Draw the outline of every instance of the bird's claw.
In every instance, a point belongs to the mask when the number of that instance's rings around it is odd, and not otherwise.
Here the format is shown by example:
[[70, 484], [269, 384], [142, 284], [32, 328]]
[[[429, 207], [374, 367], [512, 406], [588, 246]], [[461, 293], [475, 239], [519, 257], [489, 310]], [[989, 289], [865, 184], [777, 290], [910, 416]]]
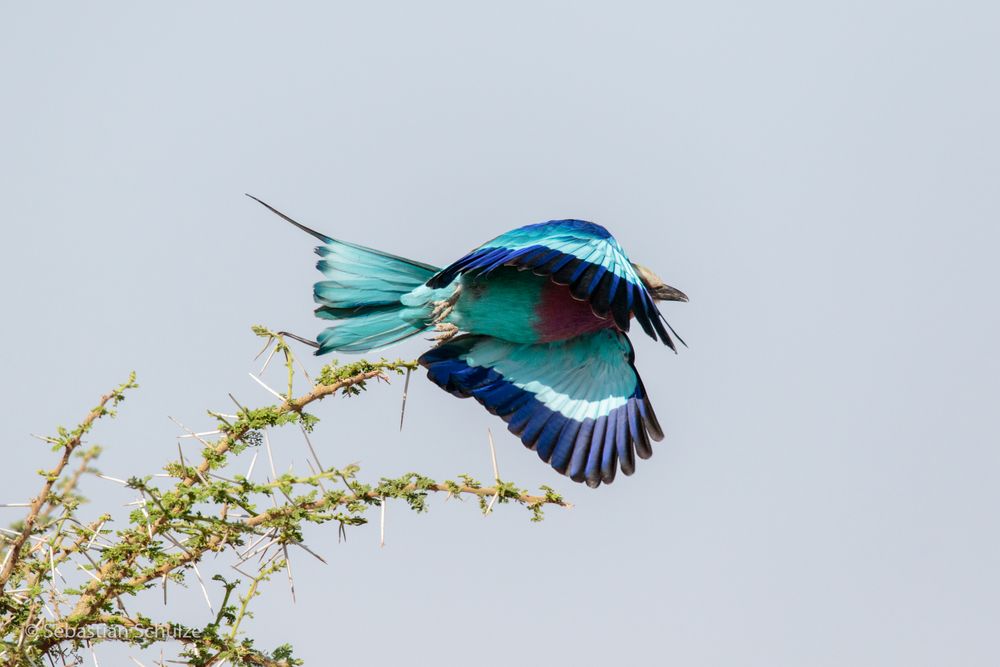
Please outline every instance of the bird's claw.
[[459, 329], [455, 324], [442, 322], [435, 325], [435, 330], [440, 333], [432, 338], [432, 340], [442, 343], [446, 342], [452, 338], [458, 333]]
[[447, 317], [453, 311], [453, 304], [450, 304], [446, 301], [437, 301], [434, 305], [431, 315], [431, 320], [436, 323], [439, 323]]
[[461, 286], [458, 286], [450, 296], [445, 300], [432, 302], [434, 307], [431, 313], [431, 321], [435, 323], [440, 323], [450, 315], [461, 294]]

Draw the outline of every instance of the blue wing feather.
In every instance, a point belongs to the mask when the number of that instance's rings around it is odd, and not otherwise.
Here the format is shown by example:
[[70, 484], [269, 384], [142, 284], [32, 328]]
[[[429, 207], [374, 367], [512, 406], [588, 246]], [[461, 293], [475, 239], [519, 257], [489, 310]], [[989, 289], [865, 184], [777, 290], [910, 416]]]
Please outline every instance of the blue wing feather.
[[[555, 283], [569, 285], [575, 297], [590, 302], [599, 317], [612, 316], [619, 330], [628, 331], [631, 316], [635, 316], [644, 332], [674, 349], [673, 340], [661, 321], [662, 317], [633, 266], [614, 237], [600, 225], [580, 220], [556, 220], [518, 228], [503, 234], [475, 249], [428, 280], [427, 285], [436, 289], [449, 284], [460, 274], [485, 275], [502, 266], [513, 266], [551, 277]], [[619, 282], [625, 282], [626, 289], [618, 290]], [[614, 276], [607, 282], [603, 281], [606, 274]]]
[[589, 487], [594, 487], [600, 484], [601, 478], [601, 462], [605, 435], [608, 419], [607, 415], [603, 415], [596, 420], [593, 430], [591, 445], [587, 458], [585, 472], [585, 479]]
[[637, 401], [630, 401], [627, 405], [627, 412], [629, 423], [629, 430], [634, 444], [636, 455], [644, 459], [649, 458], [652, 454], [652, 450], [649, 442], [646, 436], [646, 429], [644, 424], [640, 420], [640, 415], [637, 405]]
[[566, 425], [568, 420], [558, 413], [553, 413], [551, 417], [548, 419], [535, 444], [535, 449], [539, 457], [544, 461], [549, 462], [551, 459], [560, 434]]
[[573, 481], [580, 482], [585, 481], [585, 467], [591, 452], [600, 450], [594, 444], [593, 436], [598, 421], [590, 419], [579, 423], [578, 432], [574, 436], [574, 446], [566, 473]]
[[[555, 413], [545, 410], [541, 410], [535, 409], [521, 437], [523, 444], [532, 449], [536, 449], [537, 443], [544, 426]], [[539, 454], [542, 459], [546, 460], [542, 454]]]
[[531, 417], [537, 409], [537, 405], [532, 396], [529, 392], [523, 392], [530, 400], [520, 407], [515, 410], [510, 416], [508, 423], [508, 430], [515, 435], [521, 437]]
[[601, 460], [601, 480], [606, 484], [613, 482], [616, 475], [618, 461], [617, 454], [618, 449], [615, 443], [615, 439], [618, 431], [617, 424], [620, 412], [613, 412], [608, 415], [606, 427]]
[[645, 459], [652, 452], [648, 441], [662, 439], [662, 432], [634, 366], [634, 353], [626, 335], [610, 330], [604, 330], [565, 341], [536, 345], [518, 344], [485, 336], [463, 335], [425, 353], [420, 360], [432, 381], [456, 396], [471, 397], [508, 423], [508, 429], [560, 473], [592, 486], [613, 481], [619, 466], [624, 474], [633, 473], [636, 454]]
[[586, 450], [585, 443], [577, 438], [584, 423], [589, 424], [589, 430], [593, 425], [593, 420], [579, 421], [572, 419], [566, 419], [555, 445], [550, 463], [555, 470], [562, 474], [567, 474], [567, 470], [572, 455], [577, 447], [581, 450]]
[[615, 444], [617, 451], [620, 468], [625, 475], [631, 475], [634, 471], [634, 465], [633, 444], [629, 434], [627, 414], [619, 413], [616, 417], [616, 427]]

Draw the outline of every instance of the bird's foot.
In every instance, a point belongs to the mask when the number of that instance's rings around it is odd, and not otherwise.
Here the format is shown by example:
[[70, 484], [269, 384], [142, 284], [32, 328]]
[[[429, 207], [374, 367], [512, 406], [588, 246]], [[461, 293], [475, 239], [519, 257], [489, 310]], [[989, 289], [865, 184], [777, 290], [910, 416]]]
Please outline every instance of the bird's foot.
[[449, 299], [433, 302], [434, 307], [431, 314], [431, 320], [436, 323], [440, 323], [450, 315], [461, 294], [461, 286], [458, 286], [448, 298]]
[[434, 303], [434, 308], [431, 313], [431, 321], [437, 323], [441, 322], [453, 311], [453, 305], [448, 303], [447, 301], [438, 301]]
[[435, 330], [439, 332], [439, 334], [431, 339], [441, 343], [447, 342], [458, 333], [459, 329], [455, 324], [442, 322], [435, 325]]

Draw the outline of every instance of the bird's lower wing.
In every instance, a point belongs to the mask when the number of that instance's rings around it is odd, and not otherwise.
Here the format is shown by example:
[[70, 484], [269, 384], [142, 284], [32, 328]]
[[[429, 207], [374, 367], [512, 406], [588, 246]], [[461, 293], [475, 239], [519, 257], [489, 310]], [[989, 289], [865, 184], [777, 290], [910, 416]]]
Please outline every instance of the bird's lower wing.
[[616, 331], [604, 330], [565, 341], [537, 345], [517, 344], [486, 336], [462, 336], [427, 352], [419, 359], [433, 382], [456, 396], [473, 398], [508, 423], [508, 429], [560, 473], [594, 487], [614, 480], [618, 467], [628, 476], [634, 471], [635, 457], [648, 458], [652, 453], [650, 440], [661, 441], [663, 434], [635, 368], [632, 347], [626, 336]]

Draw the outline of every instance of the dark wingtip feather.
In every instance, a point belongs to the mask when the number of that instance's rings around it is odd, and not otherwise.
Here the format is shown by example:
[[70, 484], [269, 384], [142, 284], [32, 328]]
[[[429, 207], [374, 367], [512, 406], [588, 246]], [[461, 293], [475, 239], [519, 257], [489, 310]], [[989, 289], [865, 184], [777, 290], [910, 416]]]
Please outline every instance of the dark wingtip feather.
[[606, 442], [604, 446], [604, 451], [601, 469], [601, 481], [605, 484], [612, 484], [616, 477], [618, 468], [618, 461], [617, 450], [613, 443]]
[[[630, 288], [628, 281], [620, 278], [616, 274], [613, 279], [613, 284], [610, 290], [610, 294], [611, 310], [616, 324], [621, 331], [627, 332], [630, 327], [630, 308], [626, 294]], [[622, 291], [621, 296], [617, 296], [618, 291]], [[624, 291], [620, 289], [624, 284]]]
[[610, 294], [613, 272], [605, 272], [601, 277], [598, 283], [595, 287], [591, 299], [591, 303], [595, 313], [602, 317], [608, 316], [611, 309], [612, 298]]
[[601, 466], [603, 446], [605, 439], [605, 433], [608, 420], [607, 415], [603, 415], [596, 420], [592, 431], [590, 448], [586, 464], [586, 477], [588, 485], [595, 481], [594, 486], [599, 485], [601, 480]]
[[532, 268], [543, 257], [549, 254], [551, 250], [542, 246], [535, 246], [537, 247], [530, 248], [528, 252], [525, 252], [518, 263], [522, 268], [527, 269]]
[[594, 448], [594, 440], [593, 436], [596, 426], [596, 419], [586, 419], [581, 423], [577, 432], [574, 436], [573, 448], [568, 467], [568, 473], [571, 479], [576, 482], [583, 482], [586, 478], [586, 472], [591, 452]]
[[653, 452], [648, 439], [644, 422], [640, 419], [640, 413], [637, 404], [639, 401], [633, 397], [627, 403], [627, 410], [629, 425], [630, 436], [633, 443], [636, 455], [642, 459], [647, 459], [651, 457]]
[[522, 444], [531, 449], [536, 449], [536, 442], [539, 438], [545, 425], [553, 414], [542, 406], [539, 407], [529, 419], [521, 436]]
[[547, 255], [537, 261], [534, 270], [536, 274], [544, 276], [550, 275], [559, 268], [572, 259], [572, 256], [566, 255], [557, 250], [553, 250]]
[[576, 278], [571, 284], [570, 289], [572, 295], [576, 298], [582, 300], [588, 299], [594, 294], [596, 283], [595, 279], [599, 279], [601, 273], [606, 270], [603, 266], [592, 264], [585, 264], [585, 268]]
[[551, 263], [552, 268], [547, 271], [554, 282], [561, 285], [567, 285], [572, 281], [572, 277], [579, 266], [583, 262], [570, 254], [566, 254]]
[[676, 353], [677, 349], [671, 337], [664, 326], [665, 320], [650, 298], [647, 295], [648, 305], [647, 312], [655, 329], [659, 335], [661, 341]]
[[650, 438], [657, 442], [662, 441], [664, 437], [664, 433], [647, 394], [643, 382], [637, 375], [637, 389], [636, 396], [638, 409]]
[[618, 455], [620, 470], [627, 476], [633, 474], [635, 470], [635, 454], [632, 440], [629, 431], [627, 412], [620, 410], [616, 424], [616, 428], [615, 443]]
[[[565, 475], [575, 455], [576, 449], [587, 450], [579, 441], [579, 435], [584, 423], [571, 418], [567, 418], [563, 427], [558, 436], [551, 460], [550, 465], [558, 472]], [[571, 475], [571, 479], [578, 482], [582, 479], [574, 479], [575, 476]]]
[[[688, 346], [684, 339], [677, 334], [677, 333], [661, 313], [660, 317], [673, 336], [680, 343], [687, 348]], [[675, 350], [676, 353], [676, 347]]]
[[565, 426], [567, 420], [559, 413], [552, 412], [546, 420], [534, 444], [536, 452], [541, 459], [547, 463], [551, 461], [557, 445], [559, 441], [559, 437]]
[[615, 439], [618, 428], [617, 423], [620, 417], [620, 411], [616, 410], [609, 414], [606, 424], [602, 449], [602, 455], [600, 461], [600, 476], [604, 483], [608, 484], [612, 483], [616, 475], [618, 461], [617, 454], [617, 448], [615, 445]]
[[[647, 312], [643, 309], [637, 307], [633, 311], [636, 319], [645, 333], [655, 340], [657, 340], [657, 335], [652, 323]], [[639, 289], [633, 286], [632, 286], [632, 289]]]

